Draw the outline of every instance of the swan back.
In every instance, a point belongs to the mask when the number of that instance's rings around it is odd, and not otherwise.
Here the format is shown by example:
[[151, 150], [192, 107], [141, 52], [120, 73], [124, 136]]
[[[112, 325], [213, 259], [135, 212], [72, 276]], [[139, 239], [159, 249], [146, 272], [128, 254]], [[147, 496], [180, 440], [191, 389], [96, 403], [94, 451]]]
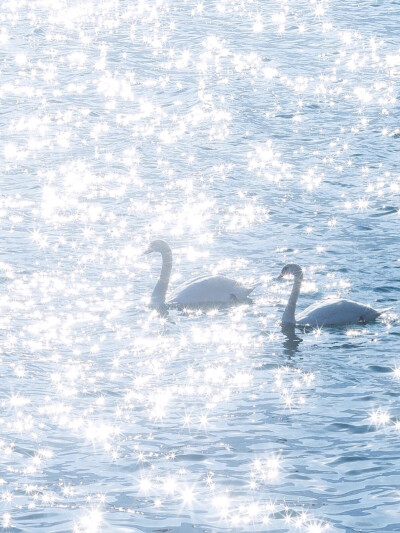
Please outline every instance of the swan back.
[[298, 315], [296, 322], [297, 325], [314, 327], [333, 326], [370, 322], [376, 319], [382, 313], [369, 306], [351, 300], [343, 299], [333, 299], [315, 303], [310, 306]]
[[246, 301], [245, 300], [255, 287], [247, 288], [238, 282], [223, 276], [201, 276], [181, 285], [174, 293], [168, 301], [168, 304], [193, 306], [196, 305], [219, 304], [228, 304], [234, 302]]

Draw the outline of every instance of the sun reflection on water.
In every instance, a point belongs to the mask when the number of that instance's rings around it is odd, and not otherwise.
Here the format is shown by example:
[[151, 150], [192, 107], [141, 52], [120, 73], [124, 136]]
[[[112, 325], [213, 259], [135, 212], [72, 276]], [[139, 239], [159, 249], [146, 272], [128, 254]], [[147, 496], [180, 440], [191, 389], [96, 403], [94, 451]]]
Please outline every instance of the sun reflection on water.
[[[179, 518], [207, 527], [325, 531], [329, 523], [316, 517], [337, 515], [334, 501], [302, 489], [325, 478], [325, 445], [317, 429], [324, 428], [324, 403], [329, 393], [335, 410], [344, 376], [329, 375], [323, 365], [327, 343], [333, 341], [329, 359], [349, 359], [349, 346], [363, 346], [396, 337], [390, 322], [379, 338], [355, 327], [338, 334], [321, 330], [287, 336], [276, 325], [279, 309], [288, 299], [290, 283], [275, 290], [269, 274], [281, 260], [297, 258], [309, 266], [319, 260], [301, 289], [310, 302], [319, 290], [340, 296], [361, 287], [355, 271], [371, 271], [363, 238], [367, 230], [379, 247], [398, 214], [399, 174], [390, 161], [400, 131], [395, 119], [400, 55], [382, 29], [374, 37], [367, 23], [360, 29], [352, 28], [351, 18], [337, 17], [336, 5], [328, 1], [262, 3], [233, 0], [172, 4], [168, 2], [59, 2], [35, 1], [2, 3], [0, 10], [1, 100], [4, 105], [2, 158], [5, 177], [0, 197], [0, 217], [6, 257], [0, 264], [1, 294], [1, 440], [0, 519], [3, 529], [31, 527], [34, 521], [53, 520], [77, 532], [92, 532], [136, 522], [139, 528], [164, 520], [167, 528]], [[140, 257], [146, 243], [156, 234], [175, 242], [172, 287], [192, 274], [226, 274], [249, 283], [262, 281], [252, 305], [223, 310], [171, 312], [167, 317], [145, 310], [158, 273], [159, 257], [146, 262]], [[302, 437], [320, 437], [310, 480], [291, 476], [302, 461]], [[366, 411], [370, 426], [385, 435], [400, 425], [381, 402]], [[391, 293], [394, 286], [379, 293], [379, 281], [368, 283], [372, 296]], [[400, 372], [394, 365], [392, 386], [396, 388]], [[360, 381], [355, 392], [361, 393], [370, 385]], [[310, 500], [315, 513], [304, 509]]]

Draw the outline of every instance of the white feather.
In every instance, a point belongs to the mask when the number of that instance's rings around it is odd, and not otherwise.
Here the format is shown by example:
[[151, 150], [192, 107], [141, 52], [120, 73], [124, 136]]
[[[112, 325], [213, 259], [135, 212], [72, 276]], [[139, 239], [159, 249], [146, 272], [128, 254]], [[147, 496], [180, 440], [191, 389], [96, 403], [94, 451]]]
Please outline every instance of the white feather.
[[204, 305], [216, 303], [225, 304], [241, 301], [245, 301], [249, 294], [253, 291], [254, 287], [247, 288], [236, 281], [223, 276], [201, 276], [181, 285], [176, 290], [167, 301], [168, 304], [187, 305], [193, 305], [200, 304]]
[[316, 303], [308, 307], [297, 316], [296, 321], [297, 325], [317, 327], [352, 324], [353, 323], [366, 323], [374, 320], [382, 313], [367, 305], [364, 305], [354, 301], [345, 299], [338, 299], [336, 300], [328, 300]]

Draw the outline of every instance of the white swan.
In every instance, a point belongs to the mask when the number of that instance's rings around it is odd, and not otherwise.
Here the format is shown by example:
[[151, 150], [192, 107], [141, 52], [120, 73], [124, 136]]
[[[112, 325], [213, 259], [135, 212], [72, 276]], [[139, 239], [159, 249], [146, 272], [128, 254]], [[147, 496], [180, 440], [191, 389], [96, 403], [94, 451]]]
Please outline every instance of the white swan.
[[303, 279], [303, 271], [299, 265], [293, 263], [285, 265], [277, 279], [282, 278], [289, 274], [294, 276], [293, 287], [286, 307], [282, 317], [282, 325], [305, 326], [313, 327], [332, 326], [371, 322], [381, 315], [385, 310], [378, 311], [367, 305], [361, 304], [357, 302], [345, 299], [334, 299], [318, 302], [308, 307], [295, 319], [295, 310], [300, 291], [301, 284]]
[[239, 302], [245, 302], [247, 298], [257, 285], [250, 288], [245, 287], [236, 281], [223, 276], [202, 276], [194, 279], [180, 286], [166, 302], [166, 297], [172, 266], [172, 252], [168, 243], [162, 240], [154, 240], [144, 253], [147, 254], [154, 252], [159, 252], [162, 257], [162, 267], [159, 279], [153, 291], [151, 299], [151, 305], [156, 308], [165, 305], [174, 307], [187, 306], [203, 306], [217, 304], [231, 304]]

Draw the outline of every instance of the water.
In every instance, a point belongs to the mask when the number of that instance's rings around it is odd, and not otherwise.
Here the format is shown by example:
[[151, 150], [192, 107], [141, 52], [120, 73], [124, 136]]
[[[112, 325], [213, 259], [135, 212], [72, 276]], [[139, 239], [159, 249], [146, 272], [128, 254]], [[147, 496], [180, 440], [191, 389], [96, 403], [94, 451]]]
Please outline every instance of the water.
[[[220, 532], [224, 531], [393, 532], [400, 529], [399, 494], [400, 365], [398, 352], [400, 271], [399, 228], [399, 83], [400, 73], [399, 2], [277, 1], [132, 2], [122, 1], [4, 0], [0, 7], [1, 194], [0, 425], [0, 523], [5, 531], [96, 532]], [[162, 318], [146, 307], [160, 269], [160, 257], [141, 255], [152, 238], [167, 238], [175, 252], [171, 288], [193, 276], [219, 271], [249, 284], [260, 281], [252, 305], [199, 313], [173, 312]], [[330, 295], [345, 296], [391, 310], [385, 320], [369, 325], [284, 334], [278, 324], [291, 284], [272, 281], [287, 261], [298, 261], [306, 271], [299, 308]]]

